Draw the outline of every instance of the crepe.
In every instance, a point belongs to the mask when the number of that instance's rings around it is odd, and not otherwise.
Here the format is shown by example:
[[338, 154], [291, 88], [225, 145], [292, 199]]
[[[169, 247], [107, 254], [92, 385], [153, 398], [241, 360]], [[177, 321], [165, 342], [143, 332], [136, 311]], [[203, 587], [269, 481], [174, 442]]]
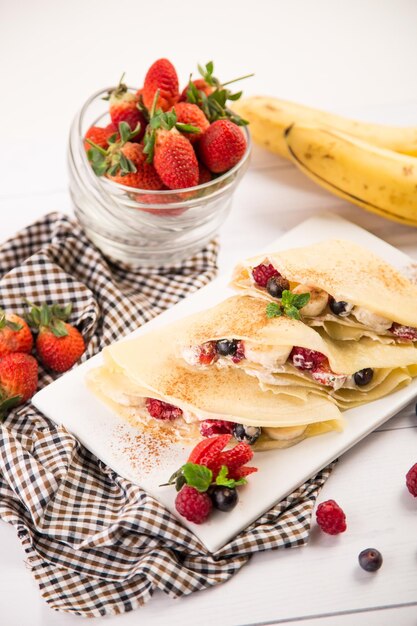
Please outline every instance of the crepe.
[[[281, 388], [288, 386], [296, 388], [331, 396], [340, 408], [344, 409], [377, 399], [409, 383], [417, 373], [417, 347], [412, 343], [386, 344], [364, 337], [357, 341], [334, 341], [325, 332], [309, 327], [301, 321], [282, 316], [267, 318], [265, 300], [248, 296], [234, 296], [208, 310], [185, 319], [177, 332], [178, 352], [190, 366], [201, 369], [214, 367], [222, 369], [226, 367], [244, 370], [248, 374], [257, 378], [263, 388], [281, 393]], [[231, 354], [222, 355], [222, 344], [233, 346]], [[371, 379], [363, 385], [365, 375]]]
[[[350, 241], [328, 240], [310, 246], [268, 253], [246, 260], [235, 268], [231, 283], [233, 288], [261, 298], [278, 301], [269, 294], [266, 288], [256, 284], [251, 271], [262, 264], [271, 265], [288, 281], [290, 290], [311, 291], [311, 300], [305, 308], [300, 310], [304, 322], [311, 326], [322, 326], [331, 337], [340, 340], [353, 340], [365, 336], [384, 342], [417, 341], [417, 287], [398, 271], [372, 252]], [[313, 303], [324, 292], [336, 302], [347, 303], [347, 309], [337, 316], [330, 307], [331, 301], [324, 300], [322, 311], [312, 313]]]
[[[184, 320], [161, 330], [155, 331], [131, 340], [116, 343], [103, 350], [104, 366], [89, 373], [87, 382], [90, 389], [116, 412], [143, 428], [156, 428], [156, 424], [165, 430], [169, 430], [174, 438], [184, 441], [199, 437], [198, 421], [209, 419], [218, 419], [250, 426], [262, 426], [262, 435], [256, 444], [256, 448], [265, 449], [291, 446], [307, 437], [342, 428], [343, 420], [339, 410], [333, 401], [324, 396], [300, 387], [283, 386], [279, 392], [261, 389], [256, 379], [247, 375], [240, 369], [229, 369], [221, 370], [214, 368], [204, 371], [192, 369], [178, 357], [176, 340], [180, 335]], [[182, 414], [174, 420], [158, 420], [150, 417], [147, 402], [149, 398], [163, 401], [180, 409]]]

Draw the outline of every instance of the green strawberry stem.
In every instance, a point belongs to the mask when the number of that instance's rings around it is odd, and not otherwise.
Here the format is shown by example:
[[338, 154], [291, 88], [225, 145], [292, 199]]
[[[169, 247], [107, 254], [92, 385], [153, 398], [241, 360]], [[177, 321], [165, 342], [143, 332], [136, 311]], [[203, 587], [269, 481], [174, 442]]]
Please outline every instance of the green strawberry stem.
[[247, 78], [252, 77], [256, 74], [253, 73], [252, 73], [245, 75], [228, 81], [226, 82], [221, 83], [221, 86], [224, 87], [231, 84]]
[[107, 156], [107, 150], [96, 144], [94, 142], [87, 138], [85, 141], [93, 148], [97, 150], [101, 154], [104, 156]]
[[1, 401], [0, 404], [0, 422], [4, 420], [6, 414], [10, 409], [14, 408], [20, 404], [22, 399], [22, 395], [15, 395], [17, 396], [12, 396]]

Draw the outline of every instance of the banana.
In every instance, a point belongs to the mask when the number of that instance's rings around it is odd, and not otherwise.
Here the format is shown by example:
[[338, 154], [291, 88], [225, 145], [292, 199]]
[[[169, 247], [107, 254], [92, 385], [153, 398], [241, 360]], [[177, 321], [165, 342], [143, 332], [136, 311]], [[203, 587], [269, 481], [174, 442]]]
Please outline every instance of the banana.
[[417, 158], [404, 155], [372, 145], [347, 134], [319, 127], [294, 125], [285, 131], [285, 140], [290, 158], [298, 167], [303, 172], [318, 184], [340, 197], [379, 215], [401, 223], [417, 227]]
[[284, 134], [285, 129], [293, 124], [314, 125], [329, 128], [353, 135], [372, 144], [401, 153], [410, 155], [417, 156], [417, 127], [394, 127], [386, 125], [372, 124], [353, 120], [337, 115], [291, 102], [269, 97], [254, 96], [234, 103], [233, 108], [239, 115], [250, 122], [251, 135], [254, 141], [267, 149], [289, 159]]

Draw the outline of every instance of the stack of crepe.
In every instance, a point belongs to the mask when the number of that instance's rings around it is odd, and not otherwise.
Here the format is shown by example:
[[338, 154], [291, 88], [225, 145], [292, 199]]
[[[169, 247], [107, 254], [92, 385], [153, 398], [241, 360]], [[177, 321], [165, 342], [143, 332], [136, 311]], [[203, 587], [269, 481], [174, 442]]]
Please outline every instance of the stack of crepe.
[[[218, 420], [262, 428], [262, 434], [255, 445], [259, 449], [290, 446], [307, 437], [343, 428], [342, 411], [386, 395], [408, 384], [417, 372], [417, 288], [388, 264], [359, 246], [343, 241], [329, 241], [315, 246], [285, 251], [249, 260], [236, 267], [232, 286], [244, 293], [232, 297], [209, 309], [133, 339], [116, 343], [104, 350], [104, 365], [89, 374], [89, 386], [99, 397], [116, 411], [145, 429], [156, 422], [183, 440], [199, 438], [199, 424], [206, 420]], [[290, 290], [311, 294], [310, 302], [300, 310], [300, 320], [285, 315], [269, 318], [266, 313], [267, 299], [281, 303], [253, 280], [252, 270], [260, 264], [271, 265], [288, 281]], [[171, 420], [155, 420], [149, 413], [149, 400], [157, 400], [173, 407]], [[343, 306], [330, 307], [332, 302]]]

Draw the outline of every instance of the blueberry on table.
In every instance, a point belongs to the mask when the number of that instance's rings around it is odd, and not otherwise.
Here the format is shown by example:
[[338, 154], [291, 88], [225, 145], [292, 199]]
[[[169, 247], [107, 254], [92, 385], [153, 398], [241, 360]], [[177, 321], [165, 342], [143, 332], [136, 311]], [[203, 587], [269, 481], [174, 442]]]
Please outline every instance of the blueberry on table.
[[366, 571], [370, 572], [374, 572], [378, 570], [382, 566], [383, 560], [381, 553], [377, 550], [373, 548], [369, 548], [364, 550], [359, 554], [358, 558], [360, 566]]
[[223, 356], [234, 356], [236, 353], [238, 345], [238, 341], [234, 340], [221, 339], [221, 340], [216, 341], [216, 351], [218, 355]]
[[218, 485], [213, 487], [210, 494], [212, 501], [214, 507], [221, 511], [226, 512], [231, 511], [236, 505], [238, 501], [238, 494], [236, 488], [232, 488]]
[[261, 434], [261, 428], [253, 426], [248, 426], [241, 424], [236, 423], [233, 428], [232, 432], [235, 439], [240, 442], [245, 442], [252, 446], [255, 443]]
[[356, 385], [359, 386], [364, 386], [368, 385], [371, 381], [373, 377], [373, 369], [371, 368], [367, 368], [360, 370], [354, 374], [354, 380]]

